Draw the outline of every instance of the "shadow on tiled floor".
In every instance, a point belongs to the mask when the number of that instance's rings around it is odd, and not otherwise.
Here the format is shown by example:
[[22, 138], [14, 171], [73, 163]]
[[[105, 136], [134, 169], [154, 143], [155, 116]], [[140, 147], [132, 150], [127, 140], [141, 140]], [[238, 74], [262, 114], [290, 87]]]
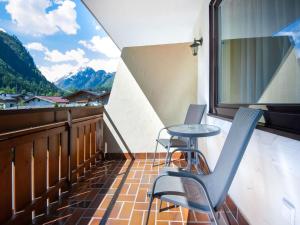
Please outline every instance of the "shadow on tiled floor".
[[[113, 160], [99, 163], [89, 176], [75, 188], [66, 199], [59, 203], [59, 207], [53, 207], [50, 211], [48, 216], [37, 219], [37, 224], [68, 224], [72, 225], [99, 224], [116, 224], [120, 225], [127, 224], [132, 224], [137, 225], [142, 224], [146, 214], [146, 210], [148, 205], [147, 192], [153, 180], [157, 175], [163, 163], [161, 161], [159, 166], [151, 167], [151, 160], [131, 160], [123, 161]], [[206, 225], [211, 224], [207, 214], [197, 213], [180, 207], [176, 207], [164, 202], [162, 204], [162, 212], [158, 212], [160, 201], [156, 200], [151, 212], [149, 224], [162, 225], [193, 224], [197, 224]], [[225, 217], [221, 216], [220, 223], [225, 224]]]

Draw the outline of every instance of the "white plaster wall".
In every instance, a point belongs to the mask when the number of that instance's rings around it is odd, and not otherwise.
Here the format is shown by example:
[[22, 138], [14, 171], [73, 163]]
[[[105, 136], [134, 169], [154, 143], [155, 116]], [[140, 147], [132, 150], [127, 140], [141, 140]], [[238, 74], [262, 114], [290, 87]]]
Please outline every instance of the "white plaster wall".
[[[141, 152], [150, 152], [154, 150], [155, 144], [155, 140], [157, 137], [158, 131], [164, 126], [141, 89], [123, 61], [122, 59], [118, 67], [110, 97], [108, 104], [105, 107], [113, 122], [132, 153]], [[106, 118], [104, 118], [107, 125], [124, 153], [128, 152], [125, 147], [114, 130], [112, 126]], [[108, 149], [110, 153], [115, 151], [118, 149]]]
[[[296, 224], [300, 225], [300, 166], [299, 162], [300, 158], [300, 142], [258, 130], [255, 131], [240, 166], [238, 172], [230, 189], [229, 193], [246, 218], [253, 225], [288, 225], [287, 221], [284, 221], [281, 211], [282, 203], [282, 199], [285, 198], [291, 202], [296, 208]], [[203, 46], [199, 49], [198, 58], [198, 103], [209, 103], [209, 97], [208, 87], [209, 81], [209, 43], [208, 39], [209, 31], [209, 0], [205, 0], [203, 7], [200, 14], [199, 23], [195, 26], [200, 26], [202, 29], [195, 29], [195, 36], [203, 36], [204, 40]], [[216, 125], [220, 127], [222, 131], [218, 136], [200, 140], [200, 146], [206, 156], [210, 166], [213, 169], [222, 147], [230, 127], [232, 123], [226, 121], [207, 116], [206, 121], [207, 123]]]
[[[198, 47], [198, 69], [197, 90], [197, 99], [198, 103], [202, 104], [206, 104], [209, 105], [209, 75], [208, 77], [209, 71], [209, 19], [208, 14], [209, 0], [203, 0], [201, 7], [199, 9], [200, 11], [198, 20], [194, 27], [194, 36], [197, 38], [203, 37], [203, 45]], [[208, 112], [208, 107], [206, 109]]]
[[[300, 155], [300, 142], [259, 130], [255, 130], [239, 168], [238, 172], [230, 189], [229, 193], [232, 198], [248, 221], [254, 225], [288, 225], [289, 223], [285, 221], [282, 215], [282, 200], [286, 199], [296, 207], [296, 224], [300, 224], [300, 218], [299, 214], [300, 204], [300, 195], [299, 191], [300, 183], [300, 167], [299, 163]], [[221, 134], [215, 137], [208, 138], [206, 141], [201, 141], [201, 147], [205, 154], [209, 162], [210, 168], [214, 168], [216, 162], [231, 125], [230, 122], [211, 117], [207, 117], [207, 123], [219, 126], [222, 130]]]
[[136, 81], [149, 101], [155, 111], [165, 126], [181, 123], [184, 121], [188, 107], [191, 103], [195, 104], [197, 97], [197, 58], [192, 55], [190, 43], [182, 43], [178, 44], [156, 45], [137, 47], [133, 47], [123, 48], [122, 53], [122, 58]]

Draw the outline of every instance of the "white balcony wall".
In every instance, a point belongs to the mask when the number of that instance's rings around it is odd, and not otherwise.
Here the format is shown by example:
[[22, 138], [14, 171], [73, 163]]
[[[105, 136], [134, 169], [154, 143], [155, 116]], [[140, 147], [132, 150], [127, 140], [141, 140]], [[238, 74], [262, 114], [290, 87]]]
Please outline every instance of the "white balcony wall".
[[155, 140], [157, 136], [157, 132], [163, 127], [163, 124], [129, 70], [123, 60], [121, 60], [118, 67], [109, 101], [105, 108], [110, 117], [111, 121], [105, 116], [104, 120], [106, 125], [104, 132], [106, 143], [106, 148], [109, 153], [128, 153], [129, 150], [131, 153], [153, 151], [155, 144]]
[[[110, 122], [106, 119], [107, 124], [106, 137], [108, 146], [107, 149], [111, 152], [124, 152], [131, 151], [132, 153], [141, 152], [153, 152], [155, 145], [155, 140], [160, 129], [168, 125], [177, 124], [183, 122], [188, 107], [190, 103], [196, 103], [197, 71], [197, 58], [192, 56], [191, 50], [188, 44], [172, 44], [168, 45], [149, 46], [124, 48], [122, 52], [122, 60], [118, 68], [109, 101], [106, 108], [112, 121], [120, 134], [116, 133]], [[169, 137], [166, 133], [163, 137]]]
[[125, 63], [155, 111], [165, 126], [182, 123], [184, 120], [188, 106], [192, 103], [196, 103], [197, 81], [197, 58], [192, 55], [191, 48], [189, 47], [190, 43], [185, 43], [181, 44], [176, 44], [134, 47], [124, 48], [122, 52], [122, 57]]
[[[262, 131], [255, 130], [233, 183], [229, 192], [230, 195], [250, 224], [257, 225], [281, 225], [290, 224], [284, 218], [282, 214], [282, 200], [287, 199], [296, 209], [295, 225], [300, 225], [300, 195], [299, 191], [300, 183], [300, 166], [299, 162], [300, 156], [300, 142]], [[199, 50], [198, 57], [198, 103], [209, 103], [209, 88], [208, 90], [209, 79], [209, 0], [205, 0], [204, 6], [200, 9], [200, 17], [198, 22], [195, 27], [195, 36], [203, 36], [204, 40], [203, 45]], [[206, 156], [210, 166], [213, 170], [231, 124], [230, 122], [207, 116], [206, 122], [220, 127], [222, 131], [218, 136], [200, 140], [200, 145]]]

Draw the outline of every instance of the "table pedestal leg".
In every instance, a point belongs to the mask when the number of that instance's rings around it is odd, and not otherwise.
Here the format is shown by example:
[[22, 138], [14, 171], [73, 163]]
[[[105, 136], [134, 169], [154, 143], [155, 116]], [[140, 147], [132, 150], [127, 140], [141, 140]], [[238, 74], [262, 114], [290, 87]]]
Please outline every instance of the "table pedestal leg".
[[[203, 172], [201, 168], [201, 160], [199, 160], [199, 156], [200, 157], [202, 156], [197, 154], [199, 153], [195, 153], [195, 164], [196, 170], [198, 174], [203, 174]], [[196, 139], [196, 146], [195, 144], [197, 150], [201, 151], [198, 146], [198, 142]]]
[[[196, 170], [196, 173], [201, 174], [203, 174], [203, 171], [201, 169], [201, 161], [199, 159], [198, 153], [194, 152], [195, 153], [188, 152], [188, 164], [187, 169], [188, 171], [192, 171], [192, 165], [194, 165]], [[198, 143], [197, 138], [189, 138], [188, 146], [193, 149], [198, 149]]]
[[[191, 152], [187, 152], [187, 165], [186, 169], [189, 171], [193, 170], [192, 169], [192, 154]], [[189, 138], [188, 141], [188, 148], [191, 148], [192, 146], [192, 140], [193, 142], [192, 138]]]

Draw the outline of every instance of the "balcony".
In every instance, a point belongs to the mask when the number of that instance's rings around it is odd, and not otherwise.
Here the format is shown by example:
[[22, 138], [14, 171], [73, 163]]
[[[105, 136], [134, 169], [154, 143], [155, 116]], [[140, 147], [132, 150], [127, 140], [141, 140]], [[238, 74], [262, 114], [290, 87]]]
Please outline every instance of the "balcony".
[[[300, 5], [298, 0], [267, 0], [254, 2], [246, 0], [192, 0], [187, 3], [183, 0], [157, 1], [117, 1], [101, 0], [81, 0], [101, 24], [122, 52], [108, 103], [104, 107], [56, 108], [0, 111], [0, 224], [143, 224], [149, 201], [147, 193], [162, 167], [167, 153], [164, 148], [159, 148], [158, 166], [151, 166], [157, 133], [161, 128], [171, 124], [182, 123], [189, 104], [194, 103], [208, 105], [202, 122], [220, 127], [220, 134], [207, 138], [199, 138], [198, 145], [208, 162], [202, 169], [206, 171], [214, 169], [231, 126], [233, 117], [240, 106], [262, 109], [264, 114], [253, 134], [225, 201], [220, 211], [218, 220], [221, 225], [300, 225], [299, 169], [300, 147], [300, 98], [299, 27]], [[151, 210], [149, 224], [160, 225], [193, 224], [214, 224], [208, 215], [156, 200]], [[171, 166], [184, 167], [186, 163], [179, 154], [174, 157]], [[194, 39], [204, 38], [195, 55], [190, 46]], [[170, 138], [169, 133], [162, 133], [163, 138]]]
[[[164, 165], [165, 153], [160, 153], [157, 166], [151, 167], [153, 153], [128, 154], [104, 153], [103, 124], [103, 107], [87, 107], [83, 108], [63, 108], [20, 110], [2, 111], [0, 117], [2, 126], [0, 138], [1, 154], [1, 195], [1, 223], [6, 224], [125, 224], [141, 224], [145, 218], [148, 201], [147, 193], [154, 179]], [[210, 224], [210, 220], [207, 214], [192, 211], [163, 202], [156, 201], [151, 211], [150, 224]], [[237, 211], [231, 211], [236, 209], [229, 197], [221, 215], [221, 224], [230, 224], [228, 220], [233, 221], [231, 224], [237, 224], [233, 216]], [[181, 159], [179, 154], [174, 156], [173, 166], [186, 166], [186, 161]], [[242, 217], [236, 219], [242, 221]]]

